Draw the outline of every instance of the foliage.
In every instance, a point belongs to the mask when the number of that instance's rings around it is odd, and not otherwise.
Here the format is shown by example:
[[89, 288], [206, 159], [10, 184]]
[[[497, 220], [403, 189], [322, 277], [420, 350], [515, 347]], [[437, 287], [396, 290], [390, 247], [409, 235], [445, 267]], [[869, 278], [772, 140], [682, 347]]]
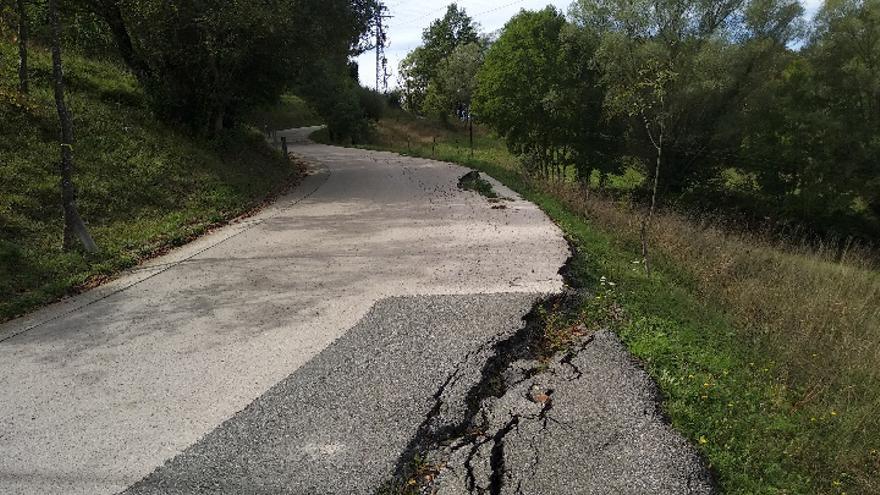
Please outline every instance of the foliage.
[[[68, 25], [66, 37], [80, 53], [109, 55], [124, 62], [141, 83], [152, 107], [163, 119], [178, 122], [201, 134], [215, 134], [225, 128], [231, 128], [243, 115], [256, 108], [276, 103], [282, 94], [299, 83], [321, 76], [340, 77], [349, 56], [369, 47], [366, 36], [377, 5], [374, 0], [270, 0], [263, 2], [230, 1], [178, 2], [171, 6], [158, 0], [78, 0], [65, 4]], [[36, 40], [45, 39], [42, 3], [34, 2], [32, 6]], [[326, 64], [336, 65], [341, 70], [325, 71]]]
[[279, 130], [320, 125], [323, 121], [311, 105], [300, 97], [290, 94], [285, 94], [280, 99], [279, 103], [259, 108], [246, 115], [244, 120], [258, 129], [265, 131]]
[[374, 90], [360, 86], [358, 89], [358, 94], [360, 106], [363, 109], [364, 117], [374, 122], [378, 122], [384, 115], [389, 104], [385, 95]]
[[790, 58], [785, 69], [770, 79], [769, 87], [747, 114], [740, 168], [754, 176], [760, 190], [766, 192], [772, 207], [788, 217], [821, 225], [822, 229], [843, 236], [853, 233], [866, 235], [863, 219], [872, 219], [875, 225], [880, 216], [878, 178], [880, 170], [880, 60], [876, 55], [880, 49], [880, 1], [830, 1], [819, 13], [807, 45], [801, 53]]
[[425, 104], [430, 84], [440, 72], [443, 64], [451, 57], [458, 47], [479, 42], [478, 25], [457, 4], [453, 3], [448, 6], [446, 14], [424, 30], [422, 37], [423, 44], [414, 50], [401, 62], [399, 70], [404, 104], [407, 109], [421, 113], [425, 111]]
[[546, 176], [551, 172], [564, 177], [566, 167], [573, 162], [584, 177], [588, 178], [593, 167], [611, 171], [615, 163], [602, 160], [609, 145], [596, 131], [600, 118], [601, 94], [593, 90], [595, 75], [589, 63], [596, 45], [590, 39], [570, 29], [563, 15], [551, 7], [539, 12], [522, 12], [509, 21], [498, 40], [493, 44], [479, 73], [474, 106], [480, 120], [490, 125], [505, 137], [509, 148], [519, 155], [530, 157], [536, 169]]
[[428, 84], [423, 109], [424, 113], [435, 117], [443, 121], [451, 114], [462, 120], [470, 119], [472, 98], [475, 90], [477, 73], [483, 63], [487, 43], [481, 41], [458, 45], [450, 55], [439, 63], [437, 73]]

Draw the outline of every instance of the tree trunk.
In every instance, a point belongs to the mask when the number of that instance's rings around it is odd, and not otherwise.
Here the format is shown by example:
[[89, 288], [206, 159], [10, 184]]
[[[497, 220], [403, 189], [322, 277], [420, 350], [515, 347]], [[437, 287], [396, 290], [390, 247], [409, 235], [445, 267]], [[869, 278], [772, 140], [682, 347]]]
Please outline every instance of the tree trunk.
[[656, 162], [653, 180], [651, 202], [648, 214], [642, 221], [640, 236], [641, 238], [643, 260], [647, 277], [651, 277], [651, 265], [649, 253], [649, 243], [648, 243], [651, 224], [655, 213], [656, 208], [659, 179], [663, 154], [663, 145], [664, 135], [662, 129], [655, 145], [656, 149]]
[[25, 94], [29, 92], [28, 62], [29, 25], [24, 0], [17, 0], [17, 8], [19, 19], [18, 47], [19, 49], [19, 88], [20, 92]]
[[63, 211], [64, 221], [63, 246], [65, 250], [73, 249], [75, 242], [75, 237], [79, 238], [87, 251], [96, 252], [97, 248], [76, 208], [76, 189], [72, 179], [74, 165], [73, 156], [73, 130], [72, 121], [65, 102], [62, 59], [61, 54], [61, 29], [58, 8], [58, 0], [49, 0], [49, 18], [52, 38], [51, 47], [52, 56], [54, 95], [61, 128], [61, 163], [60, 167]]
[[129, 32], [126, 26], [120, 6], [118, 1], [114, 0], [108, 1], [91, 2], [92, 10], [107, 23], [121, 57], [126, 64], [141, 84], [145, 85], [148, 81], [150, 70], [147, 64], [136, 52]]
[[222, 107], [219, 107], [215, 112], [212, 124], [212, 136], [216, 137], [221, 135], [224, 129], [224, 125], [225, 113]]

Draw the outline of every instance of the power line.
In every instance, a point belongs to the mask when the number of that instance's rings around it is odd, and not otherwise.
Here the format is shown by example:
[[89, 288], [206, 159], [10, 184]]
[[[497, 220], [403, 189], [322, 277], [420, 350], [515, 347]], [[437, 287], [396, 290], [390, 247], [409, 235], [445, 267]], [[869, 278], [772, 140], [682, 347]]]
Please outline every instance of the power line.
[[385, 53], [385, 49], [388, 45], [388, 41], [386, 20], [394, 17], [387, 14], [388, 8], [384, 3], [380, 3], [376, 13], [375, 23], [376, 51], [376, 92], [382, 91], [387, 92], [389, 74], [387, 68], [388, 61]]
[[504, 5], [487, 10], [473, 15], [475, 17], [491, 13], [510, 7], [520, 4], [524, 3], [528, 0], [516, 0]]

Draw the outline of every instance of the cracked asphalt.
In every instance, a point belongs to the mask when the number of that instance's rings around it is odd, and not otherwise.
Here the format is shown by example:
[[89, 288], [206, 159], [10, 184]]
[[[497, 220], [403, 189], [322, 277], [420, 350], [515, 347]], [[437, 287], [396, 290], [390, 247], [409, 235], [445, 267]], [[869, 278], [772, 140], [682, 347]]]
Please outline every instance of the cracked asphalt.
[[[242, 411], [179, 456], [124, 493], [130, 495], [226, 493], [273, 494], [372, 494], [390, 476], [400, 455], [434, 405], [433, 395], [437, 386], [473, 349], [486, 348], [521, 328], [521, 318], [535, 301], [533, 294], [494, 294], [490, 295], [429, 296], [386, 299], [376, 304], [364, 319], [333, 344]], [[473, 382], [480, 378], [478, 373], [471, 375]]]
[[710, 494], [714, 489], [710, 475], [695, 449], [668, 426], [658, 408], [658, 391], [649, 377], [632, 359], [614, 334], [603, 330], [588, 339], [577, 352], [555, 360], [535, 375], [538, 363], [521, 361], [512, 364], [503, 374], [508, 386], [503, 396], [484, 398], [481, 408], [469, 420], [468, 431], [480, 433], [462, 436], [448, 446], [439, 447], [425, 457], [442, 468], [430, 487], [442, 495], [481, 493], [504, 494], [532, 494], [555, 493], [643, 495]]

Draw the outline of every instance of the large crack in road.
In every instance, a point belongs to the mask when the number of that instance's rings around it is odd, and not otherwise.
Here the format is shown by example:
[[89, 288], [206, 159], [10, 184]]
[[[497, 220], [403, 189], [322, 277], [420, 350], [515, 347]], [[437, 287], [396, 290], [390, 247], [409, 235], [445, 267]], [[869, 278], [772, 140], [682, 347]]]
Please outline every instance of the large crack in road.
[[[600, 494], [708, 494], [714, 491], [710, 474], [696, 450], [668, 426], [658, 408], [656, 388], [648, 376], [631, 358], [613, 332], [601, 331], [584, 341], [578, 352], [555, 358], [550, 364], [524, 361], [514, 363], [503, 374], [508, 387], [500, 397], [491, 396], [484, 399], [478, 412], [469, 419], [463, 437], [438, 443], [433, 449], [419, 454], [420, 461], [434, 467], [430, 476], [418, 480], [421, 493], [456, 494], [532, 494], [555, 493]], [[533, 373], [540, 366], [543, 372]]]
[[[566, 350], [548, 360], [537, 357], [544, 325], [540, 315], [560, 306], [575, 310], [583, 295], [569, 288], [566, 292], [537, 301], [517, 331], [483, 344], [476, 353], [459, 362], [433, 396], [435, 403], [398, 461], [392, 478], [376, 492], [380, 494], [532, 494], [555, 493], [602, 494], [709, 494], [715, 491], [711, 474], [697, 451], [667, 424], [659, 405], [659, 390], [612, 332], [605, 330], [581, 337]], [[474, 376], [479, 368], [479, 380], [461, 381], [461, 377]]]

